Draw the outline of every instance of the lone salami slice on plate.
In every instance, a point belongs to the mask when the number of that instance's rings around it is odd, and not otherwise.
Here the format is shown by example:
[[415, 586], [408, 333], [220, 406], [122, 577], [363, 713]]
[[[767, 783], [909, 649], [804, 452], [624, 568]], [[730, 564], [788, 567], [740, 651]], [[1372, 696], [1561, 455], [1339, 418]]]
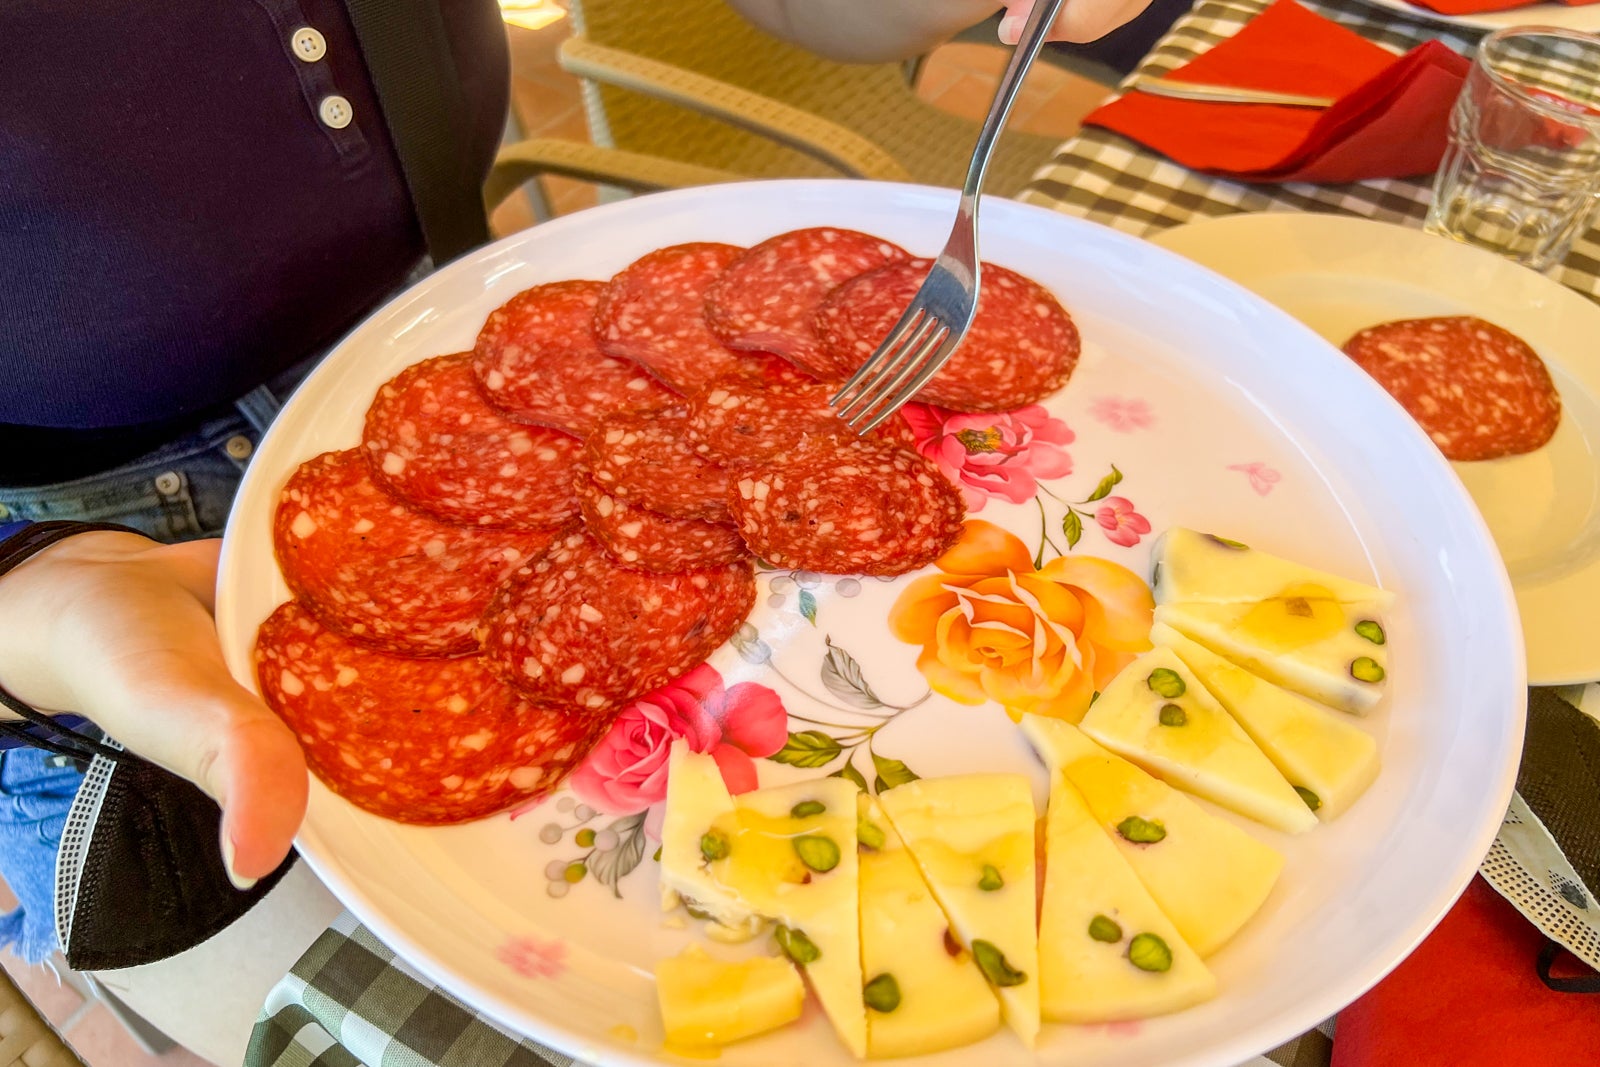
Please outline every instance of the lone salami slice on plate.
[[1406, 408], [1448, 459], [1455, 461], [1484, 460], [1529, 452], [1544, 446], [1556, 432], [1561, 418], [1561, 400], [1547, 369], [1533, 349], [1514, 334], [1476, 317], [1457, 316], [1394, 321], [1363, 329], [1344, 344], [1344, 351]]
[[864, 272], [907, 258], [907, 252], [890, 242], [868, 234], [841, 228], [823, 227], [786, 232], [758, 244], [733, 263], [713, 283], [707, 293], [707, 318], [713, 332], [729, 347], [778, 354], [821, 380], [836, 375], [821, 346], [813, 319], [818, 307], [833, 288]]
[[674, 573], [724, 565], [745, 557], [747, 552], [738, 532], [731, 522], [715, 523], [692, 519], [670, 518], [612, 495], [592, 478], [579, 473], [577, 491], [585, 527], [616, 561], [627, 567], [661, 573]]
[[[1079, 334], [1070, 316], [1048, 290], [1015, 272], [983, 262], [978, 309], [972, 327], [947, 364], [919, 391], [916, 399], [961, 411], [1007, 411], [1043, 400], [1065, 384], [1075, 368], [1082, 348]], [[914, 298], [932, 266], [930, 259], [916, 259], [888, 265], [860, 276], [834, 290], [815, 316], [828, 362], [821, 376], [848, 377], [877, 350]]]
[[691, 243], [664, 248], [647, 254], [613, 277], [601, 293], [594, 318], [594, 329], [604, 353], [640, 364], [676, 391], [687, 394], [752, 358], [724, 346], [708, 327], [705, 315], [706, 291], [714, 280], [746, 250], [737, 246], [713, 243]]
[[447, 657], [475, 650], [474, 627], [498, 583], [552, 543], [555, 533], [542, 531], [503, 531], [448, 524], [410, 508], [375, 485], [361, 448], [323, 454], [301, 465], [285, 486], [275, 514], [273, 546], [289, 589], [328, 627], [364, 645], [401, 654]]
[[961, 494], [936, 466], [904, 449], [874, 441], [859, 441], [808, 450], [802, 459], [739, 479], [732, 506], [741, 534], [752, 552], [774, 566], [840, 574], [897, 575], [933, 562], [960, 538], [965, 510]]
[[[860, 439], [828, 404], [834, 387], [817, 384], [775, 387], [760, 386], [740, 378], [716, 383], [692, 399], [686, 430], [696, 453], [735, 470], [793, 457], [817, 441], [851, 441]], [[916, 443], [906, 422], [896, 414], [871, 434], [876, 439], [912, 448]]]
[[674, 396], [638, 365], [604, 355], [592, 332], [592, 319], [604, 284], [590, 281], [564, 281], [534, 287], [521, 293], [491, 313], [479, 335], [474, 352], [474, 370], [488, 400], [518, 420], [550, 426], [583, 438], [600, 417], [619, 412], [643, 410], [669, 403]]
[[747, 560], [713, 569], [666, 575], [627, 569], [615, 563], [592, 537], [582, 533], [568, 536], [499, 591], [484, 618], [482, 633], [484, 652], [500, 675], [530, 699], [543, 703], [570, 704], [597, 711], [617, 707], [697, 666], [732, 635], [754, 605], [755, 585], [752, 567]]
[[260, 627], [255, 654], [257, 677], [267, 704], [296, 734], [312, 772], [334, 792], [364, 810], [402, 822], [429, 825], [456, 823], [483, 817], [549, 794], [587, 754], [610, 723], [610, 716], [568, 707], [534, 705], [522, 699], [490, 671], [480, 656], [440, 661], [396, 656], [361, 647], [326, 629], [295, 601], [280, 606]]
[[560, 431], [515, 423], [488, 404], [480, 395], [468, 354], [438, 357], [415, 364], [381, 387], [366, 416], [363, 440], [377, 480], [392, 493], [421, 510], [449, 522], [501, 527], [546, 527], [558, 525], [576, 513], [576, 502], [570, 487], [581, 442]]
[[721, 522], [729, 521], [726, 503], [730, 483], [727, 471], [696, 454], [688, 440], [688, 412], [682, 407], [644, 415], [618, 415], [604, 420], [585, 442], [582, 459], [596, 482], [615, 497], [674, 518]]

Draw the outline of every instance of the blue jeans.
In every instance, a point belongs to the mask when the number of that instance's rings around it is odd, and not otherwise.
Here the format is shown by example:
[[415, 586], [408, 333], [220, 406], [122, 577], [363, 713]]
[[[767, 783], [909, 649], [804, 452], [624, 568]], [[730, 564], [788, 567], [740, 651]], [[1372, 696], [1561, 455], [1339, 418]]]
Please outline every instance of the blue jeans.
[[302, 366], [239, 401], [235, 412], [208, 422], [194, 431], [124, 465], [96, 475], [52, 485], [0, 489], [0, 520], [114, 522], [129, 526], [165, 543], [218, 535], [224, 527], [239, 481], [266, 427], [280, 406], [279, 398], [309, 369]]
[[[114, 522], [129, 526], [163, 542], [183, 541], [221, 534], [243, 472], [281, 401], [312, 366], [309, 360], [241, 399], [234, 414], [212, 420], [187, 435], [111, 471], [55, 485], [0, 490], [0, 522], [18, 519]], [[57, 857], [67, 816], [84, 777], [79, 765], [41, 750], [22, 748], [0, 754], [0, 875], [18, 898], [19, 908], [0, 918], [0, 946], [8, 945], [28, 962], [37, 963], [58, 948], [55, 907]]]

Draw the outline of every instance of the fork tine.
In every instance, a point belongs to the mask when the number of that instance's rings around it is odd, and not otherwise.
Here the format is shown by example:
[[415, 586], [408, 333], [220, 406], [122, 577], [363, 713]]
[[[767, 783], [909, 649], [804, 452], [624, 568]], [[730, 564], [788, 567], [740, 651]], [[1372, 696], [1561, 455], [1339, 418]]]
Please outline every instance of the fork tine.
[[881, 366], [890, 361], [912, 330], [923, 318], [925, 310], [921, 304], [913, 302], [901, 316], [888, 335], [872, 355], [837, 391], [830, 399], [830, 403], [837, 407], [843, 398], [862, 382], [876, 376]]
[[[870, 431], [899, 409], [942, 364], [941, 356], [954, 346], [950, 343], [954, 335], [947, 325], [939, 323], [938, 328], [923, 337], [911, 357], [905, 360], [892, 377], [886, 374], [874, 382], [874, 387], [864, 407], [846, 421], [859, 434]], [[884, 398], [892, 394], [895, 398], [885, 405]], [[914, 384], [901, 388], [909, 377]]]
[[939, 350], [916, 362], [917, 371], [879, 411], [872, 421], [857, 432], [868, 432], [902, 407], [943, 367], [951, 353], [960, 344], [961, 336], [948, 329], [940, 339]]
[[836, 413], [848, 423], [870, 410], [883, 391], [882, 382], [892, 377], [897, 381], [915, 367], [915, 356], [931, 333], [937, 332], [941, 326], [940, 321], [930, 313], [924, 315], [913, 330], [894, 349], [884, 348], [887, 359], [872, 377], [864, 381], [853, 391], [853, 395], [845, 404], [836, 406]]

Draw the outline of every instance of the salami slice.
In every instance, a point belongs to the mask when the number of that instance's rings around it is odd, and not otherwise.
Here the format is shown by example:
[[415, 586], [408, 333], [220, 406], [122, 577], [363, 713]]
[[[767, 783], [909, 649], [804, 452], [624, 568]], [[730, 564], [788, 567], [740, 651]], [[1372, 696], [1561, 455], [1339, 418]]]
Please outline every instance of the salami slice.
[[692, 519], [670, 518], [612, 495], [591, 478], [580, 473], [576, 486], [584, 525], [615, 561], [629, 568], [661, 573], [674, 573], [720, 566], [744, 558], [747, 554], [743, 541], [731, 522], [715, 523]]
[[473, 368], [488, 400], [518, 420], [560, 429], [579, 437], [585, 436], [600, 417], [613, 413], [648, 409], [670, 403], [673, 395], [635, 364], [604, 355], [592, 333], [592, 321], [603, 283], [589, 281], [567, 281], [538, 286], [522, 292], [490, 314], [476, 341]]
[[475, 650], [474, 626], [498, 583], [552, 543], [555, 533], [542, 531], [501, 531], [448, 524], [408, 507], [376, 486], [361, 448], [323, 454], [301, 465], [283, 489], [275, 515], [274, 544], [279, 565], [290, 589], [327, 627], [359, 643], [382, 650], [416, 656], [450, 656]]
[[712, 569], [665, 575], [626, 569], [615, 563], [592, 537], [581, 533], [568, 536], [499, 591], [480, 628], [486, 656], [501, 676], [530, 699], [544, 703], [572, 704], [595, 711], [615, 708], [697, 666], [732, 635], [752, 608], [756, 589], [751, 564], [743, 561]]
[[476, 656], [441, 661], [395, 656], [361, 647], [328, 630], [292, 600], [278, 608], [260, 627], [255, 654], [257, 676], [265, 702], [296, 734], [312, 772], [334, 792], [366, 811], [408, 824], [441, 825], [481, 818], [549, 794], [592, 748], [609, 725], [611, 716], [568, 707], [535, 705], [520, 698]]
[[[686, 432], [696, 453], [735, 471], [795, 457], [815, 441], [848, 441], [860, 439], [828, 403], [835, 388], [819, 384], [768, 388], [737, 379], [718, 383], [691, 399]], [[913, 448], [915, 443], [908, 426], [897, 414], [871, 433], [871, 438]]]
[[1344, 345], [1344, 351], [1403, 405], [1450, 461], [1477, 461], [1530, 452], [1543, 446], [1553, 437], [1561, 418], [1561, 400], [1545, 364], [1528, 344], [1504, 329], [1476, 317], [1456, 316], [1389, 322], [1361, 330]]
[[500, 527], [546, 527], [560, 524], [577, 512], [571, 485], [580, 441], [560, 431], [514, 423], [481, 398], [468, 354], [438, 357], [413, 365], [381, 387], [366, 417], [363, 440], [376, 479], [388, 490], [417, 509], [449, 522]]
[[615, 415], [603, 421], [585, 443], [581, 459], [596, 483], [616, 498], [673, 518], [720, 522], [730, 522], [726, 505], [730, 484], [727, 471], [696, 454], [688, 441], [688, 413], [686, 408], [675, 408], [645, 415]]
[[[1066, 383], [1077, 364], [1081, 348], [1080, 336], [1070, 316], [1051, 293], [1033, 281], [1005, 268], [984, 262], [977, 313], [971, 329], [948, 363], [916, 395], [922, 401], [961, 411], [1007, 411], [1043, 400]], [[827, 362], [826, 372], [838, 377], [848, 376], [874, 353], [915, 297], [932, 265], [930, 260], [918, 259], [892, 264], [860, 276], [836, 289], [819, 308], [816, 320]]]
[[611, 279], [601, 294], [594, 318], [594, 329], [605, 354], [636, 362], [678, 393], [689, 394], [753, 358], [724, 346], [707, 326], [705, 314], [706, 290], [725, 268], [746, 251], [738, 246], [713, 243], [692, 243], [667, 247], [647, 254]]
[[907, 253], [894, 244], [868, 234], [840, 228], [815, 228], [785, 232], [753, 247], [731, 265], [713, 282], [707, 293], [706, 316], [712, 331], [730, 348], [772, 353], [784, 357], [821, 381], [835, 375], [833, 364], [826, 358], [817, 335], [814, 317], [818, 306], [833, 288], [864, 272], [907, 258]]
[[751, 551], [774, 566], [840, 574], [897, 575], [933, 562], [960, 538], [965, 507], [959, 491], [933, 464], [903, 449], [870, 440], [811, 450], [804, 459], [740, 479], [731, 505], [741, 533]]

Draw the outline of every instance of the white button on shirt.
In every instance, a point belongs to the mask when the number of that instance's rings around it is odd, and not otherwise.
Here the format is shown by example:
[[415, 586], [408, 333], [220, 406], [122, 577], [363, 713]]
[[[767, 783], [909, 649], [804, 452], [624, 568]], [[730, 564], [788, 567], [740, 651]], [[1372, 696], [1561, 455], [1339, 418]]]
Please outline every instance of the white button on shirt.
[[341, 95], [331, 95], [322, 99], [319, 108], [319, 116], [324, 124], [333, 129], [343, 129], [349, 125], [353, 118], [353, 110], [349, 101]]
[[305, 63], [314, 63], [323, 58], [327, 50], [326, 40], [318, 30], [310, 27], [301, 27], [291, 34], [291, 50], [296, 57]]

